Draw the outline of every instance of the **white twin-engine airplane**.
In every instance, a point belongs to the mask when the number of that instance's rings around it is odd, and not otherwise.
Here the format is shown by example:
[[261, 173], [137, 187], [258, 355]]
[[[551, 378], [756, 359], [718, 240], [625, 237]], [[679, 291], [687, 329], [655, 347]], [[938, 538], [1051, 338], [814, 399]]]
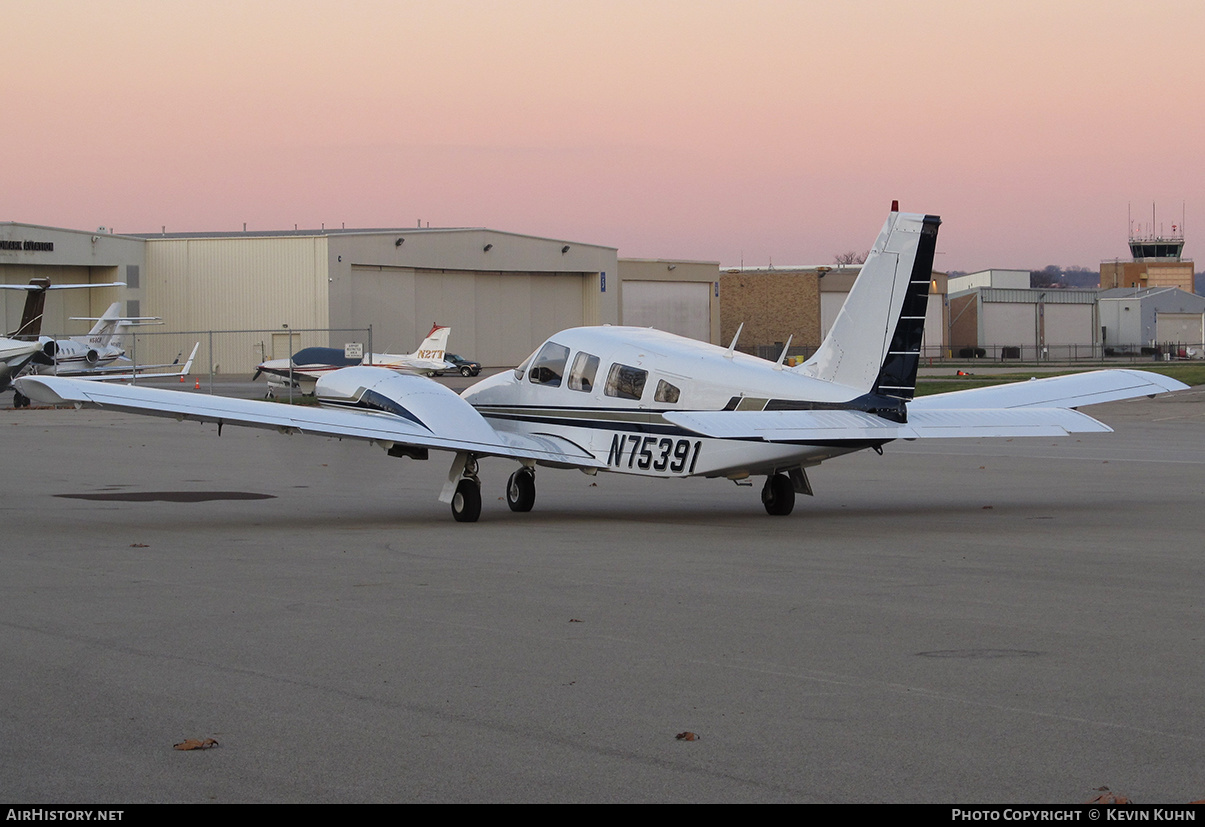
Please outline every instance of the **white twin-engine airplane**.
[[396, 371], [427, 375], [448, 370], [456, 370], [457, 366], [445, 359], [447, 341], [451, 327], [435, 325], [414, 353], [406, 354], [372, 353], [360, 359], [347, 357], [343, 351], [336, 348], [314, 347], [302, 349], [289, 358], [266, 361], [258, 365], [252, 380], [257, 379], [261, 373], [267, 375], [271, 396], [273, 388], [289, 387], [289, 383], [307, 394], [314, 393], [317, 381], [327, 374], [355, 365], [368, 365], [387, 368]]
[[703, 476], [741, 481], [764, 475], [761, 499], [770, 515], [790, 514], [797, 493], [812, 494], [806, 470], [828, 459], [899, 439], [1044, 436], [1112, 430], [1074, 407], [1182, 389], [1186, 385], [1156, 374], [1131, 370], [1107, 370], [913, 399], [939, 217], [896, 212], [895, 205], [831, 331], [813, 357], [796, 369], [735, 352], [735, 342], [727, 349], [651, 329], [607, 326], [570, 329], [554, 335], [518, 368], [486, 378], [459, 395], [431, 380], [376, 367], [357, 366], [331, 372], [317, 380], [317, 394], [325, 407], [304, 409], [255, 401], [38, 377], [19, 379], [23, 392], [46, 403], [88, 403], [132, 412], [219, 423], [244, 425], [375, 442], [392, 456], [426, 459], [431, 448], [455, 455], [441, 495], [458, 521], [477, 521], [482, 507], [477, 459], [493, 455], [518, 461], [505, 490], [512, 511], [530, 511], [535, 500], [535, 466], [667, 477]]

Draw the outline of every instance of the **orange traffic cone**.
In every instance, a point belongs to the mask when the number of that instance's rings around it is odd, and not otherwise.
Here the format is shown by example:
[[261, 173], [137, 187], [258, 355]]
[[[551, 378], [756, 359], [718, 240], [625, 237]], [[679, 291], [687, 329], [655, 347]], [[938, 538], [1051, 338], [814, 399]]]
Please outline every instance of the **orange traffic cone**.
[[184, 383], [186, 380], [186, 378], [182, 373], [179, 379], [180, 383]]
[[200, 389], [201, 387], [200, 383], [199, 378], [198, 378], [195, 383], [194, 389]]

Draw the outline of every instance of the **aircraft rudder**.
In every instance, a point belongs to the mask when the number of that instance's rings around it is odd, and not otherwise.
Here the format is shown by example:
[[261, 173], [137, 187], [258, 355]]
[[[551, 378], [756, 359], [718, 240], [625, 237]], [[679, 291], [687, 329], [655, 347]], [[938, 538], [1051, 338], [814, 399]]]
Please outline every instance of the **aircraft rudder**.
[[931, 286], [937, 234], [941, 221], [939, 216], [925, 215], [921, 218], [918, 238], [904, 291], [903, 301], [873, 391], [885, 395], [907, 400], [914, 399], [927, 311], [927, 304]]

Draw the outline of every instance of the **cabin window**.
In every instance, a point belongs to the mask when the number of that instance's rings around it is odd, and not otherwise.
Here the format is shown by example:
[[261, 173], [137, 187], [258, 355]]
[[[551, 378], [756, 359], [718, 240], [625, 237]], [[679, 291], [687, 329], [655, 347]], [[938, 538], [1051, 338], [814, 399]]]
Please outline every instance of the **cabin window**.
[[589, 392], [593, 390], [597, 371], [599, 366], [599, 357], [583, 352], [579, 352], [574, 359], [569, 378], [568, 385], [571, 390]]
[[528, 374], [529, 379], [532, 383], [557, 387], [561, 385], [569, 353], [569, 348], [549, 341], [540, 351], [535, 358]]
[[659, 380], [655, 395], [655, 401], [665, 403], [673, 404], [679, 402], [680, 393], [680, 389], [664, 380]]
[[647, 376], [647, 371], [617, 363], [611, 367], [605, 388], [606, 395], [614, 397], [639, 400], [642, 396]]

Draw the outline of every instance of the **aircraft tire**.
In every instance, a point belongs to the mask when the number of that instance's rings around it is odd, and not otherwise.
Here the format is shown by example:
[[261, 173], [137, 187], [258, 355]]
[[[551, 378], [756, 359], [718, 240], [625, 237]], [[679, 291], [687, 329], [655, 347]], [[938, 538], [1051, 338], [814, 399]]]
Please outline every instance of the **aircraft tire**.
[[794, 489], [789, 477], [783, 474], [776, 474], [768, 477], [762, 491], [762, 502], [768, 514], [775, 516], [782, 516], [789, 515], [793, 509], [795, 497]]
[[18, 391], [14, 391], [13, 408], [21, 408], [28, 407], [30, 403], [30, 399]]
[[452, 512], [455, 520], [459, 522], [476, 522], [480, 516], [481, 506], [481, 500], [480, 485], [474, 480], [465, 477], [458, 484], [451, 505]]
[[464, 377], [470, 377], [472, 374], [472, 370], [468, 366], [460, 367], [460, 374]]
[[508, 480], [506, 498], [509, 508], [515, 512], [530, 512], [534, 505], [536, 493], [534, 475], [530, 470], [523, 468], [513, 473]]

